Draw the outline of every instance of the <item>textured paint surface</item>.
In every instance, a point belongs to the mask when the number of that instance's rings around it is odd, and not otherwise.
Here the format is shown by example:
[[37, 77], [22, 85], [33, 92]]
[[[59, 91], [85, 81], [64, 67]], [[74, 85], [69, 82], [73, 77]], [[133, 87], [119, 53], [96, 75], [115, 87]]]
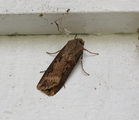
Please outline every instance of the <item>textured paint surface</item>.
[[60, 1], [54, 0], [33, 0], [21, 0], [23, 1], [15, 0], [10, 0], [6, 1], [2, 0], [1, 3], [2, 3], [0, 6], [0, 12], [5, 14], [9, 14], [13, 13], [15, 14], [32, 13], [45, 13], [43, 12], [54, 13], [64, 12], [68, 9], [70, 9], [70, 12], [90, 12], [94, 11], [95, 12], [99, 12], [122, 11], [139, 11], [139, 6], [138, 8], [139, 1], [137, 0], [114, 0], [116, 1], [108, 0], [87, 0], [58, 0]]
[[53, 97], [48, 97], [36, 89], [36, 85], [42, 74], [38, 72], [44, 70], [49, 66], [50, 62], [54, 59], [55, 55], [50, 56], [44, 53], [47, 51], [54, 52], [62, 48], [69, 39], [73, 39], [74, 36], [69, 36], [69, 37], [57, 35], [57, 36], [52, 35], [46, 36], [0, 36], [0, 57], [1, 55], [0, 64], [0, 85], [1, 83], [0, 92], [0, 120], [18, 120], [16, 119], [25, 120], [44, 120], [48, 119], [53, 120], [86, 120], [84, 119], [93, 120], [138, 120], [139, 118], [139, 49], [139, 42], [137, 34], [123, 35], [109, 35], [99, 36], [87, 35], [83, 35], [77, 36], [85, 40], [85, 48], [91, 51], [96, 51], [100, 54], [98, 56], [94, 56], [84, 51], [84, 55], [83, 62], [84, 68], [90, 75], [89, 77], [85, 75], [82, 71], [81, 67], [80, 62], [77, 64], [75, 70], [69, 78], [65, 85], [66, 88], [62, 88], [60, 92]]

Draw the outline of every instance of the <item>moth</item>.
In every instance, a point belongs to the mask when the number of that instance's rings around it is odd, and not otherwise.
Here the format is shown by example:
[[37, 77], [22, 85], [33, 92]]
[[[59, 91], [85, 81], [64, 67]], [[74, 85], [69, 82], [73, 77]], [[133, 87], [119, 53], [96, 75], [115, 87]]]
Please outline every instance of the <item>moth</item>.
[[65, 82], [73, 69], [80, 58], [82, 58], [83, 52], [84, 49], [92, 54], [94, 54], [98, 55], [98, 53], [95, 53], [91, 52], [84, 48], [84, 41], [80, 38], [76, 38], [76, 36], [73, 40], [69, 40], [65, 46], [60, 50], [54, 53], [52, 53], [46, 52], [49, 54], [53, 54], [58, 53], [57, 55], [45, 72], [38, 84], [37, 87], [38, 90], [40, 90], [46, 94], [46, 95], [51, 96], [55, 95], [62, 87], [63, 85], [64, 87]]

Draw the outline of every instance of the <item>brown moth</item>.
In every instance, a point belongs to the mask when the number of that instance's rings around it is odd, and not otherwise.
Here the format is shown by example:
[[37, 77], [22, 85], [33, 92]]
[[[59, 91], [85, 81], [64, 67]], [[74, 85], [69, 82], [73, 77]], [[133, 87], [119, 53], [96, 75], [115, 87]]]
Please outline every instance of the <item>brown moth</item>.
[[[55, 95], [61, 88], [64, 84], [74, 67], [78, 61], [81, 56], [82, 58], [83, 50], [85, 50], [93, 54], [99, 55], [97, 54], [99, 53], [93, 53], [87, 50], [83, 47], [84, 45], [84, 41], [80, 38], [76, 38], [76, 36], [73, 40], [69, 40], [65, 46], [60, 50], [58, 54], [47, 69], [39, 82], [37, 86], [37, 89], [43, 91], [46, 95], [51, 96]], [[46, 52], [49, 54], [53, 54], [55, 53], [50, 53]]]

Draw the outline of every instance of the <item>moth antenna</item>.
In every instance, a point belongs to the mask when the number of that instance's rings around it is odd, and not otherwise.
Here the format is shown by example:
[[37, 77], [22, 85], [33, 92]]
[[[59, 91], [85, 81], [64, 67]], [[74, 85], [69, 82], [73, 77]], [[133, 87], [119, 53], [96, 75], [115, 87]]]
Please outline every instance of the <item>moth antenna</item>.
[[58, 51], [53, 53], [47, 52], [45, 53], [50, 54], [55, 54], [61, 51], [59, 49]]
[[83, 67], [83, 63], [82, 60], [83, 58], [83, 54], [81, 57], [81, 67], [84, 73], [89, 76], [90, 74], [85, 71]]
[[100, 53], [95, 53], [88, 50], [84, 48], [83, 47], [84, 50], [92, 54], [100, 55], [98, 54]]

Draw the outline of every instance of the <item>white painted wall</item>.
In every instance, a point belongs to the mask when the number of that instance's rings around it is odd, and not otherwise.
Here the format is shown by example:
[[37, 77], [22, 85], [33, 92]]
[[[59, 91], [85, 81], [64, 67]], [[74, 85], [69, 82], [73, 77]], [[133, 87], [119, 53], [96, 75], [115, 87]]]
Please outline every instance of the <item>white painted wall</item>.
[[91, 51], [95, 52], [99, 52], [100, 56], [94, 56], [84, 51], [84, 58], [83, 60], [84, 68], [91, 76], [86, 76], [83, 72], [81, 68], [80, 61], [76, 66], [65, 85], [66, 88], [62, 88], [55, 96], [49, 97], [44, 94], [36, 89], [36, 86], [40, 79], [42, 75], [39, 71], [45, 70], [54, 58], [54, 56], [47, 55], [45, 51], [54, 52], [60, 49], [65, 45], [68, 40], [73, 39], [74, 36], [69, 36], [69, 39], [65, 36], [57, 35], [37, 36], [0, 36], [0, 53], [1, 57], [0, 62], [0, 86], [0, 120], [60, 120], [139, 120], [139, 51], [139, 44], [138, 35], [136, 34], [122, 35], [118, 34], [116, 35], [105, 35], [101, 36], [85, 35], [79, 35], [85, 42], [85, 48]]
[[70, 12], [76, 12], [78, 13], [83, 12], [81, 13], [87, 12], [85, 13], [92, 12], [109, 12], [113, 11], [118, 12], [122, 11], [129, 12], [139, 11], [139, 6], [138, 8], [139, 1], [137, 0], [113, 0], [115, 1], [109, 0], [57, 0], [21, 0], [1, 0], [0, 9], [0, 13], [3, 14], [19, 14], [42, 13], [63, 13], [69, 8], [71, 9]]
[[[0, 120], [48, 120], [127, 120], [139, 120], [139, 70], [139, 42], [137, 34], [126, 34], [129, 33], [137, 33], [137, 29], [139, 28], [139, 0], [96, 0], [35, 0], [0, 0], [0, 35], [18, 35], [22, 34], [31, 36], [0, 36], [0, 57], [1, 55], [0, 64], [0, 92]], [[94, 52], [99, 52], [100, 56], [94, 56], [84, 52], [84, 60], [83, 58], [84, 69], [91, 75], [89, 76], [84, 75], [79, 62], [73, 71], [65, 84], [66, 88], [62, 88], [55, 96], [49, 97], [36, 89], [36, 86], [42, 76], [39, 72], [46, 69], [54, 58], [54, 56], [47, 55], [45, 51], [54, 52], [60, 49], [65, 45], [67, 41], [75, 37], [71, 35], [68, 39], [65, 35], [54, 35], [59, 33], [55, 24], [53, 23], [56, 19], [60, 26], [63, 26], [73, 34], [96, 34], [94, 35], [77, 35], [85, 40], [85, 48], [86, 48]], [[67, 9], [70, 9], [69, 13], [66, 13]], [[110, 34], [112, 33], [124, 33], [122, 34]], [[51, 35], [39, 35], [41, 34], [53, 34]], [[62, 17], [62, 21], [58, 20]], [[102, 35], [100, 36], [94, 36], [96, 35]]]

